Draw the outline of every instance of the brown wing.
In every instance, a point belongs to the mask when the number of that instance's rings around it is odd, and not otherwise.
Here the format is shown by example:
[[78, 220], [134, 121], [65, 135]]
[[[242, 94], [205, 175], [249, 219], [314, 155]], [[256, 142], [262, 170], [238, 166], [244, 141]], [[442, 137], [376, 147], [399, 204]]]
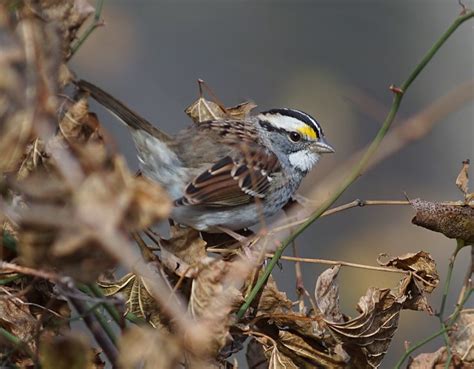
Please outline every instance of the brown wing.
[[199, 175], [186, 187], [184, 196], [175, 202], [176, 206], [198, 205], [210, 207], [215, 207], [236, 206], [251, 203], [257, 198], [263, 199], [266, 195], [268, 189], [272, 180], [272, 173], [280, 169], [279, 162], [275, 155], [255, 145], [242, 144], [239, 148], [240, 153], [235, 157], [227, 156], [221, 159], [217, 162], [209, 169]]

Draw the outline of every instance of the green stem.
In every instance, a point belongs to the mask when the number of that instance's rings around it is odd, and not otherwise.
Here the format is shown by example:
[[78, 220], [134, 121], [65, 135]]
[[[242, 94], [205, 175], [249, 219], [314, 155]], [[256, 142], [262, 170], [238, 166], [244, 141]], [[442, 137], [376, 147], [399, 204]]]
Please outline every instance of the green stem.
[[463, 240], [457, 239], [456, 249], [455, 250], [450, 258], [446, 279], [444, 286], [442, 300], [439, 312], [437, 314], [441, 321], [443, 321], [443, 316], [446, 304], [447, 299], [447, 295], [448, 295], [454, 267], [455, 260], [460, 250], [465, 246], [465, 242]]
[[[103, 303], [104, 307], [120, 328], [121, 327], [123, 326], [123, 319], [120, 315], [115, 307], [109, 303], [105, 302], [107, 303]], [[92, 283], [88, 285], [89, 289], [93, 296], [104, 299], [106, 299], [102, 291], [97, 285], [96, 283]]]
[[71, 48], [71, 53], [69, 57], [70, 59], [74, 55], [86, 40], [101, 23], [100, 21], [100, 17], [102, 10], [104, 2], [104, 0], [97, 0], [95, 12], [93, 20], [89, 27], [88, 27], [84, 33], [78, 40]]
[[395, 366], [394, 369], [400, 369], [405, 360], [415, 351], [419, 348], [423, 346], [446, 332], [446, 329], [441, 329], [441, 330], [419, 342], [406, 351], [405, 353], [400, 359]]
[[269, 263], [251, 291], [249, 295], [237, 313], [238, 318], [241, 319], [259, 292], [266, 282], [272, 271], [277, 264], [285, 249], [292, 242], [302, 233], [331, 206], [354, 181], [361, 175], [369, 161], [378, 148], [384, 137], [388, 131], [396, 115], [402, 100], [404, 94], [423, 69], [431, 60], [440, 48], [459, 26], [474, 15], [474, 11], [468, 11], [467, 13], [457, 18], [449, 28], [431, 48], [415, 68], [401, 87], [401, 92], [396, 94], [394, 98], [389, 112], [377, 134], [359, 162], [353, 169], [351, 173], [338, 189], [309, 217], [307, 221], [302, 224], [288, 237], [282, 242]]
[[17, 349], [27, 354], [32, 358], [36, 357], [35, 356], [34, 354], [29, 348], [22, 340], [5, 329], [0, 327], [0, 336], [7, 341], [13, 346]]

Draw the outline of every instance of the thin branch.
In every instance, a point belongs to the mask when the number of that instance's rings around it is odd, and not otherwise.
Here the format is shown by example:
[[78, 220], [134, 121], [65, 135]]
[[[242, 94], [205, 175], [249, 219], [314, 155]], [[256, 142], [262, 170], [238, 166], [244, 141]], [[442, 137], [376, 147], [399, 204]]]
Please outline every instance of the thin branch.
[[[339, 260], [333, 260], [313, 258], [308, 258], [288, 256], [281, 256], [280, 260], [309, 263], [315, 264], [334, 265], [339, 265], [343, 266], [363, 269], [370, 270], [403, 274], [409, 274], [412, 272], [393, 268], [378, 266], [374, 266], [362, 264], [347, 262]], [[228, 253], [235, 252], [232, 250], [215, 248], [209, 249], [209, 250], [215, 253]], [[273, 258], [275, 254], [269, 253], [265, 254], [266, 258]]]
[[441, 47], [460, 25], [474, 16], [474, 12], [470, 11], [463, 15], [458, 17], [447, 30], [435, 43], [411, 73], [407, 79], [400, 87], [400, 93], [395, 93], [391, 108], [386, 118], [374, 139], [361, 159], [344, 182], [339, 187], [309, 218], [306, 222], [299, 226], [297, 230], [283, 241], [273, 257], [258, 280], [236, 315], [241, 319], [265, 283], [287, 246], [301, 234], [333, 204], [353, 182], [355, 182], [364, 170], [371, 159], [376, 152], [394, 120], [400, 106], [403, 96], [417, 77], [436, 54]]
[[[356, 199], [356, 200], [327, 210], [320, 216], [323, 217], [331, 215], [336, 213], [357, 207], [373, 206], [382, 205], [410, 205], [410, 202], [407, 200], [364, 200]], [[307, 216], [306, 218], [294, 221], [278, 227], [274, 227], [270, 230], [269, 234], [273, 234], [301, 224], [305, 222], [309, 219]], [[465, 205], [463, 202], [459, 202], [460, 207]], [[311, 199], [306, 201], [311, 202]]]
[[52, 282], [57, 282], [65, 284], [71, 283], [72, 281], [69, 277], [61, 276], [55, 273], [50, 272], [27, 267], [3, 261], [0, 260], [0, 270], [10, 271], [15, 272], [26, 275], [37, 277], [48, 280]]

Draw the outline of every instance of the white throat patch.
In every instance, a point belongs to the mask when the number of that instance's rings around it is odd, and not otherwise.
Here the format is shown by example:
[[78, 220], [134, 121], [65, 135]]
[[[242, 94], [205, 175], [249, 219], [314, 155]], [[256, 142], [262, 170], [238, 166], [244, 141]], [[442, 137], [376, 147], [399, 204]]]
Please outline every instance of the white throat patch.
[[305, 150], [300, 151], [289, 154], [289, 161], [292, 166], [297, 168], [305, 172], [309, 171], [318, 161], [321, 155]]

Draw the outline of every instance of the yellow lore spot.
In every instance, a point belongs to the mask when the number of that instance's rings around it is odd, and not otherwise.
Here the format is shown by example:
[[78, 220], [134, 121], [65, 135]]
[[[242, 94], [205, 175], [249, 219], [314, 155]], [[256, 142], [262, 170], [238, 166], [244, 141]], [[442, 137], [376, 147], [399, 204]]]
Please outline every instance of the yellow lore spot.
[[314, 140], [318, 138], [318, 136], [314, 129], [308, 126], [305, 126], [297, 129], [299, 133], [305, 137], [309, 138]]

